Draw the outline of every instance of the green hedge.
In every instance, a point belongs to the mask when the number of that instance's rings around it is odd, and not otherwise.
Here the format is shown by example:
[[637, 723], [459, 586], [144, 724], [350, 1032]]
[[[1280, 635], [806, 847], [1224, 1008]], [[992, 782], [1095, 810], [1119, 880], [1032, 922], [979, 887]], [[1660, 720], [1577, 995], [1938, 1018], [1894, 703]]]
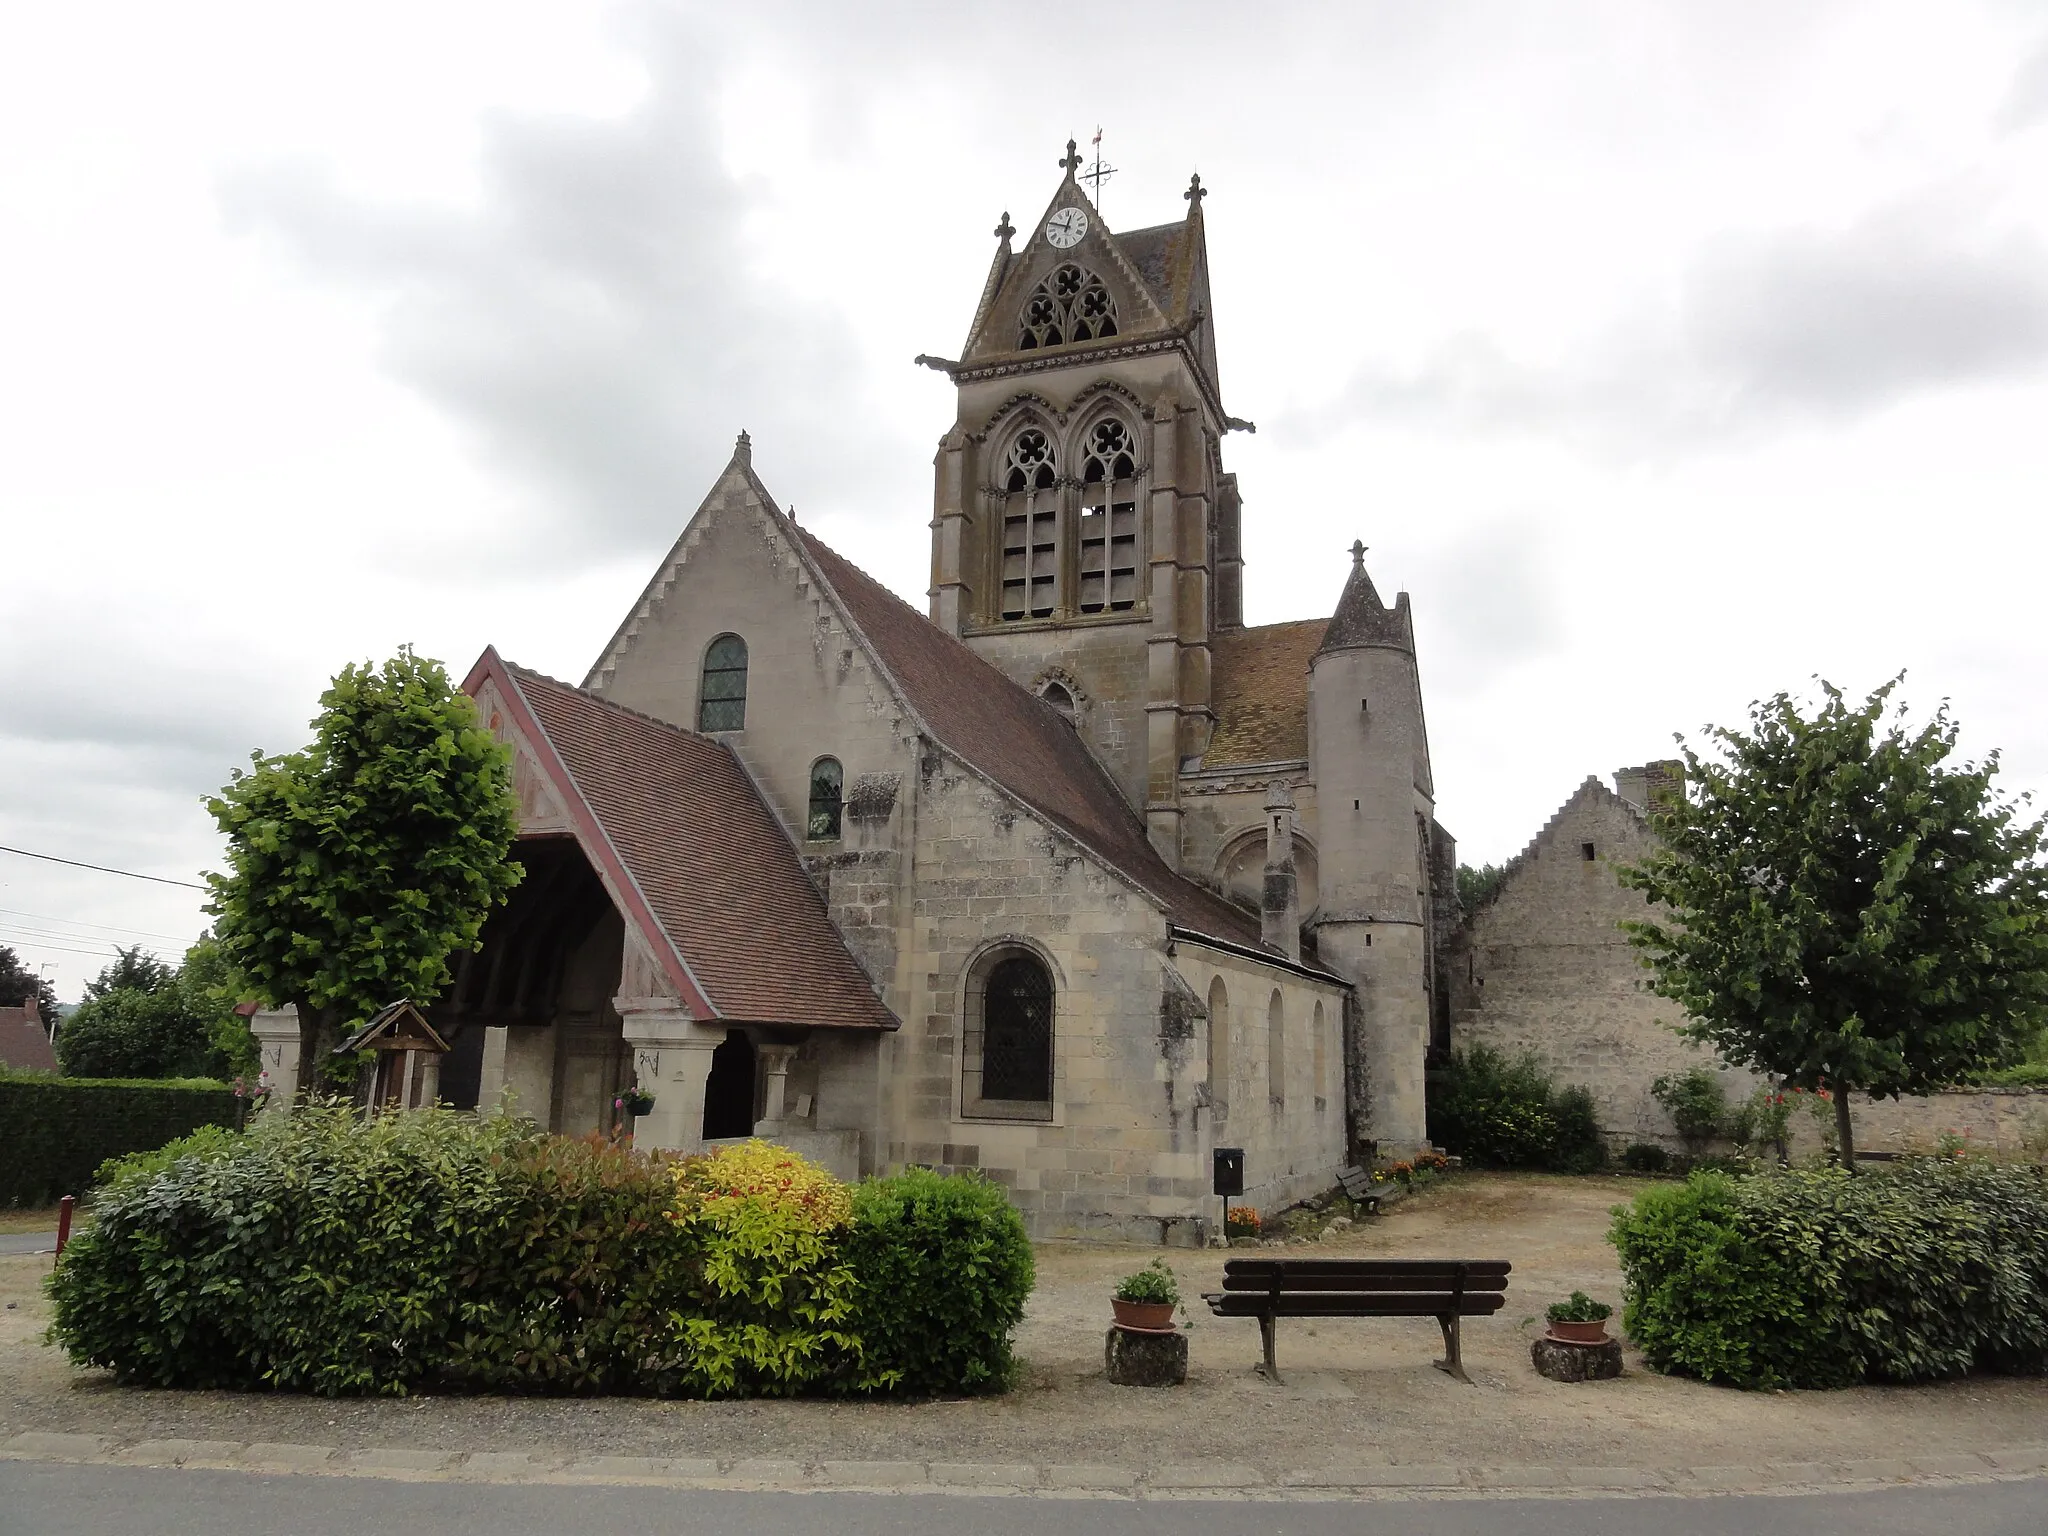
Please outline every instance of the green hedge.
[[[507, 1392], [716, 1396], [798, 1392], [927, 1393], [999, 1390], [1010, 1378], [1010, 1340], [1032, 1280], [1021, 1221], [994, 1185], [919, 1172], [847, 1190], [815, 1168], [802, 1171], [817, 1206], [801, 1211], [770, 1173], [751, 1187], [705, 1174], [713, 1160], [666, 1161], [601, 1144], [540, 1135], [522, 1122], [439, 1111], [374, 1118], [316, 1108], [262, 1123], [245, 1136], [208, 1135], [112, 1169], [91, 1229], [73, 1241], [51, 1281], [54, 1334], [75, 1362], [109, 1368], [123, 1380], [157, 1386], [402, 1394], [423, 1388]], [[758, 1176], [766, 1148], [731, 1165]]]
[[205, 1125], [233, 1125], [238, 1105], [231, 1088], [208, 1080], [135, 1080], [79, 1079], [37, 1074], [0, 1075], [0, 1207], [47, 1205], [67, 1194], [84, 1195], [104, 1161], [131, 1153], [158, 1148]]
[[1426, 1082], [1427, 1129], [1432, 1142], [1476, 1165], [1545, 1169], [1571, 1173], [1591, 1172], [1605, 1165], [1606, 1151], [1590, 1093], [1582, 1087], [1558, 1088], [1533, 1055], [1510, 1058], [1484, 1045], [1476, 1045], [1430, 1070]]
[[1625, 1328], [1652, 1367], [1750, 1388], [1843, 1386], [1863, 1382], [1911, 1382], [1986, 1371], [2038, 1374], [2048, 1367], [2048, 1178], [2040, 1169], [1952, 1159], [1927, 1159], [1849, 1176], [1832, 1169], [1737, 1177], [1698, 1173], [1685, 1184], [1652, 1189], [1617, 1211], [1612, 1236], [1626, 1281]]

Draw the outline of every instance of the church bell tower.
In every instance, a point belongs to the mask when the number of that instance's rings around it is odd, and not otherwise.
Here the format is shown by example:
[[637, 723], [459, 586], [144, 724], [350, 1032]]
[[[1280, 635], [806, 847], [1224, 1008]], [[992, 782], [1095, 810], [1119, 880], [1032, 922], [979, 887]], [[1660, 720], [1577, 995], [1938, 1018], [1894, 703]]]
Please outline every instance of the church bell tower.
[[1005, 215], [995, 231], [998, 246], [959, 360], [920, 357], [956, 384], [956, 419], [936, 454], [930, 617], [1068, 717], [1146, 820], [1153, 845], [1176, 866], [1180, 848], [1179, 766], [1205, 751], [1211, 727], [1210, 636], [1242, 622], [1238, 495], [1234, 478], [1222, 470], [1221, 440], [1242, 423], [1224, 414], [1219, 391], [1199, 176], [1190, 180], [1182, 219], [1120, 234], [1111, 231], [1081, 183], [1081, 158], [1069, 140], [1060, 184], [1039, 219], [1020, 233]]

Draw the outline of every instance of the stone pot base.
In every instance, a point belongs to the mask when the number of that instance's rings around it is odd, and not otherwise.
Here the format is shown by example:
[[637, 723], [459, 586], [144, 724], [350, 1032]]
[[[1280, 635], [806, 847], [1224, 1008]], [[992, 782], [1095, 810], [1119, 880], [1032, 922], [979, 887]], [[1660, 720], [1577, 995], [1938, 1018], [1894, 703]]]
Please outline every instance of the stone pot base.
[[1107, 1330], [1105, 1342], [1105, 1369], [1108, 1380], [1113, 1384], [1144, 1387], [1169, 1387], [1183, 1384], [1187, 1378], [1188, 1342], [1186, 1334], [1177, 1328], [1156, 1332], [1113, 1326]]
[[1531, 1351], [1532, 1363], [1539, 1374], [1549, 1379], [1564, 1382], [1577, 1382], [1612, 1379], [1622, 1374], [1622, 1346], [1620, 1340], [1610, 1337], [1599, 1343], [1591, 1344], [1571, 1343], [1547, 1337], [1539, 1337], [1533, 1341]]

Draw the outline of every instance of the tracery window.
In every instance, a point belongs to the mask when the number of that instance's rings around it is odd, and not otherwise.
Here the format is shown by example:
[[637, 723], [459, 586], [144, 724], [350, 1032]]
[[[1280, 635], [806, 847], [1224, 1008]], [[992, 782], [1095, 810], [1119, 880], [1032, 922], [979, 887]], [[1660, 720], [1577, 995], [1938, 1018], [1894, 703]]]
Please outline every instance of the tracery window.
[[841, 834], [843, 811], [843, 771], [838, 759], [829, 756], [818, 759], [811, 767], [806, 837], [811, 840], [837, 839]]
[[1137, 471], [1132, 435], [1123, 420], [1108, 416], [1091, 425], [1083, 440], [1083, 470], [1079, 527], [1078, 610], [1086, 614], [1134, 608], [1138, 594], [1138, 498]]
[[745, 641], [735, 634], [726, 633], [714, 639], [705, 654], [701, 680], [698, 728], [704, 732], [744, 729], [747, 686], [748, 655]]
[[962, 1106], [969, 1112], [1010, 1118], [1049, 1119], [1053, 1096], [1053, 1038], [1055, 999], [1053, 982], [1046, 965], [1035, 956], [1012, 949], [999, 954], [969, 991]]
[[1005, 464], [1001, 612], [1002, 618], [1051, 617], [1057, 604], [1059, 580], [1058, 474], [1055, 451], [1048, 432], [1033, 426], [1018, 433], [1010, 447]]
[[1117, 313], [1114, 299], [1098, 276], [1074, 263], [1060, 265], [1036, 286], [1027, 299], [1020, 318], [1020, 351], [1118, 335]]

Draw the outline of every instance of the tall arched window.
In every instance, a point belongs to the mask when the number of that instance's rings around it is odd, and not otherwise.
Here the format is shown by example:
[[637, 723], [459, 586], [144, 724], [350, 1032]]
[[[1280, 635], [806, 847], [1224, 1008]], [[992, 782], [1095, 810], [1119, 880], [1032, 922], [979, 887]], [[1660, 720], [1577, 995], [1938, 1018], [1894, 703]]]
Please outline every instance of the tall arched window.
[[1138, 597], [1138, 492], [1134, 437], [1125, 423], [1112, 415], [1092, 423], [1082, 439], [1082, 481], [1079, 528], [1078, 608], [1083, 613], [1129, 610]]
[[745, 640], [729, 632], [714, 639], [705, 654], [700, 691], [699, 729], [703, 731], [725, 731], [744, 729], [747, 686], [748, 655]]
[[1005, 1118], [1050, 1119], [1052, 1106], [1055, 988], [1047, 966], [1032, 953], [1010, 948], [995, 954], [970, 984], [963, 1070], [963, 1107], [967, 1113]]
[[1268, 1012], [1268, 1069], [1270, 1102], [1276, 1115], [1284, 1109], [1286, 1096], [1287, 1066], [1285, 1013], [1281, 993], [1277, 988], [1271, 994]]
[[806, 837], [812, 840], [837, 839], [841, 834], [843, 807], [843, 771], [838, 759], [829, 756], [819, 758], [811, 767], [808, 815]]
[[1001, 616], [1008, 620], [1052, 617], [1057, 604], [1059, 579], [1058, 477], [1056, 452], [1049, 434], [1035, 425], [1019, 432], [1009, 447], [1003, 471], [1004, 504], [1001, 585]]
[[1328, 1078], [1328, 1045], [1325, 1008], [1320, 998], [1315, 1005], [1312, 1018], [1313, 1037], [1312, 1042], [1312, 1058], [1313, 1076], [1312, 1091], [1315, 1109], [1320, 1110], [1326, 1108], [1329, 1089]]
[[1096, 273], [1069, 262], [1057, 268], [1033, 289], [1020, 316], [1019, 350], [1028, 350], [1117, 335], [1118, 331], [1116, 303]]
[[1213, 979], [1208, 993], [1208, 1044], [1207, 1075], [1211, 1104], [1219, 1119], [1224, 1117], [1231, 1094], [1231, 1068], [1229, 1000], [1223, 979], [1219, 976]]

